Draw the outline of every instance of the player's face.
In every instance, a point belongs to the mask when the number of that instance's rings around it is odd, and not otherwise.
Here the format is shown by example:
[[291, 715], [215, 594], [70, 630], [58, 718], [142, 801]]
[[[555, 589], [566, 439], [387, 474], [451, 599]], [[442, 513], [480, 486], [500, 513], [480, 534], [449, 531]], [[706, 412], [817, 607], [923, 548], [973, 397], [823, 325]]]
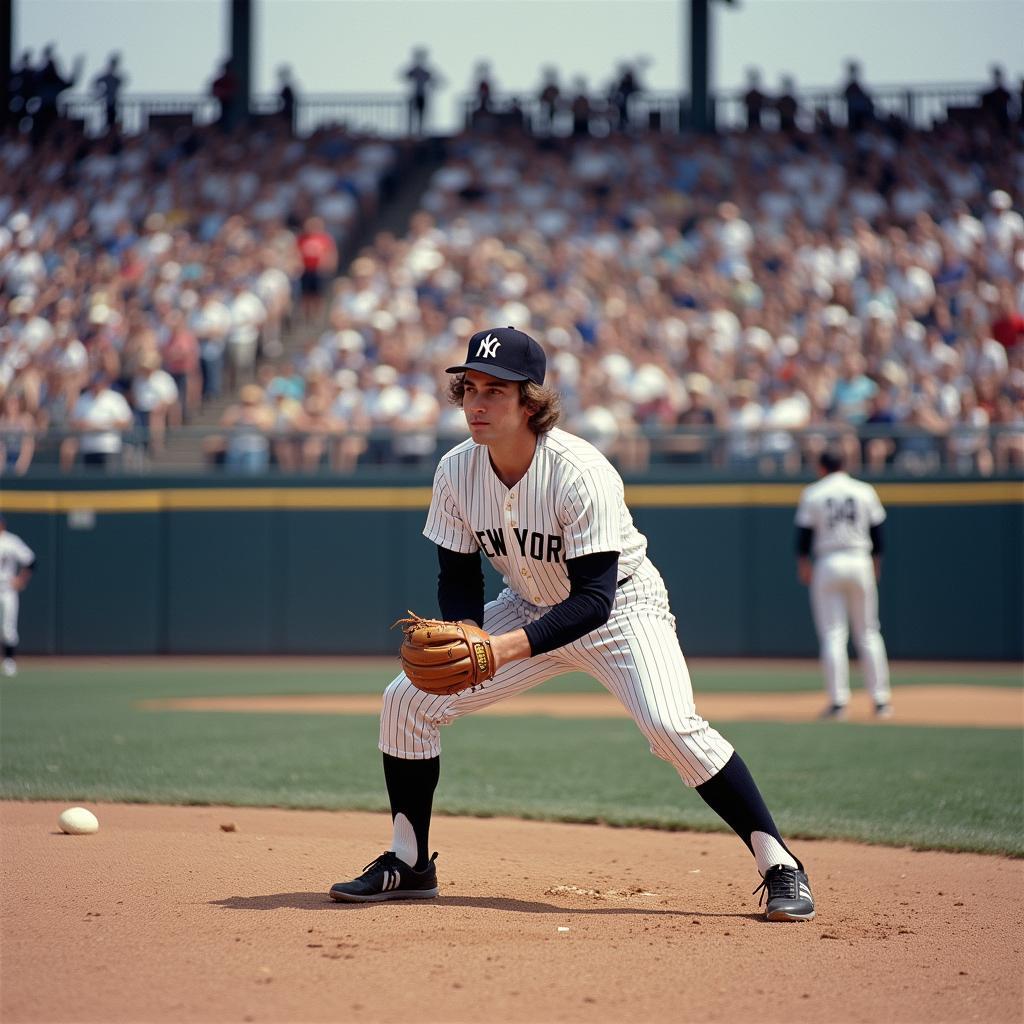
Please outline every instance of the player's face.
[[506, 443], [520, 436], [527, 438], [531, 433], [527, 424], [531, 411], [521, 404], [519, 382], [502, 380], [485, 373], [470, 370], [465, 373], [463, 407], [472, 438], [476, 443], [487, 445]]

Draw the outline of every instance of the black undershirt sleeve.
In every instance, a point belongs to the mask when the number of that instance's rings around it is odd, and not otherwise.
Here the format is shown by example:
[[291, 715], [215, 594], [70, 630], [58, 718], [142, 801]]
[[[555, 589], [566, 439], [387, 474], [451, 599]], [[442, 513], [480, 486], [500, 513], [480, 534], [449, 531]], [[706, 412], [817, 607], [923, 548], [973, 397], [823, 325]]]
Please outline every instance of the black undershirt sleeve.
[[811, 551], [813, 536], [813, 529], [806, 527], [798, 527], [796, 534], [796, 551], [799, 556], [808, 556]]
[[599, 552], [566, 561], [570, 584], [570, 596], [533, 622], [526, 625], [525, 629], [533, 655], [550, 652], [576, 640], [607, 622], [614, 602], [618, 570], [618, 552]]
[[869, 530], [872, 543], [872, 555], [877, 557], [882, 555], [884, 550], [884, 542], [883, 525], [880, 523], [876, 525], [870, 526]]
[[437, 594], [441, 618], [451, 621], [470, 620], [482, 627], [484, 612], [484, 581], [479, 551], [464, 553], [455, 552], [438, 545], [439, 570]]

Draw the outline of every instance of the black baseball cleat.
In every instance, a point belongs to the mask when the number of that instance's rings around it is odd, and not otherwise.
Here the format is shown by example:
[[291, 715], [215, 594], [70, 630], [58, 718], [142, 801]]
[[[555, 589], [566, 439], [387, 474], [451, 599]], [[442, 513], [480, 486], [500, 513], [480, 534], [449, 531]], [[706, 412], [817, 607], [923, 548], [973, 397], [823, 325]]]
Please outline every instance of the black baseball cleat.
[[893, 714], [893, 710], [891, 705], [887, 703], [879, 703], [875, 705], [874, 712], [876, 719], [886, 719], [891, 718]]
[[398, 858], [393, 851], [386, 851], [364, 868], [364, 873], [354, 880], [335, 884], [329, 892], [331, 899], [342, 902], [375, 902], [404, 899], [427, 899], [438, 896], [438, 889], [435, 863], [437, 853], [433, 854], [426, 868], [418, 872]]
[[847, 713], [847, 705], [833, 704], [825, 708], [825, 710], [819, 715], [819, 719], [825, 721], [842, 721], [846, 719]]
[[761, 891], [760, 906], [767, 892], [766, 919], [773, 921], [811, 921], [815, 916], [815, 909], [807, 875], [802, 869], [779, 865], [768, 868], [761, 884], [753, 893]]

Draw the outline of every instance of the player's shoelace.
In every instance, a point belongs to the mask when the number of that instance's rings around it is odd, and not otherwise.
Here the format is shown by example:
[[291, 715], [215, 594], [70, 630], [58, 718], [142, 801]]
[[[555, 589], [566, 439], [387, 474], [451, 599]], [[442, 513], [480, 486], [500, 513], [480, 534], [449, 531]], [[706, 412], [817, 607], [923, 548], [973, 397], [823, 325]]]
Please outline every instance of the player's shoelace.
[[363, 868], [363, 877], [378, 870], [382, 870], [391, 865], [391, 861], [398, 861], [397, 856], [391, 851], [386, 851]]
[[796, 869], [781, 866], [768, 870], [761, 884], [751, 894], [761, 893], [758, 906], [763, 904], [766, 894], [769, 902], [775, 898], [790, 899], [799, 899], [799, 889]]

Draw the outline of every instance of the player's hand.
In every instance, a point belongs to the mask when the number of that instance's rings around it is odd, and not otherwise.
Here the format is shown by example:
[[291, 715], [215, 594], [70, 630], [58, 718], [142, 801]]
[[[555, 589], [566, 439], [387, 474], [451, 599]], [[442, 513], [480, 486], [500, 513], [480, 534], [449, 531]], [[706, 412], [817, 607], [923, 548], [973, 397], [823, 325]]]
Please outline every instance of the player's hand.
[[810, 561], [806, 559], [800, 559], [798, 562], [797, 571], [798, 579], [800, 583], [806, 586], [810, 585], [812, 577], [812, 565]]

